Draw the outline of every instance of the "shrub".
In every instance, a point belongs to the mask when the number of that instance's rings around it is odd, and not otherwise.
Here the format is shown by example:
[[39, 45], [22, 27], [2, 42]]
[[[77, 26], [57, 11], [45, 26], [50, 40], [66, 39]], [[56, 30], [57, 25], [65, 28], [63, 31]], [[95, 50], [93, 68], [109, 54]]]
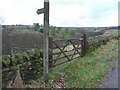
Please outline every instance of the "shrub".
[[21, 53], [20, 53], [16, 55], [4, 55], [2, 59], [2, 66], [3, 64], [2, 69], [3, 69], [2, 72], [3, 76], [2, 74], [3, 82], [3, 87], [5, 87], [8, 82], [14, 78], [15, 74], [16, 71], [18, 67], [20, 68], [20, 72], [22, 79], [24, 83], [27, 83], [32, 80], [37, 79], [41, 77], [43, 73], [42, 74], [43, 70], [43, 64], [42, 60], [43, 61], [41, 57], [42, 52], [38, 49], [34, 49], [29, 51]]

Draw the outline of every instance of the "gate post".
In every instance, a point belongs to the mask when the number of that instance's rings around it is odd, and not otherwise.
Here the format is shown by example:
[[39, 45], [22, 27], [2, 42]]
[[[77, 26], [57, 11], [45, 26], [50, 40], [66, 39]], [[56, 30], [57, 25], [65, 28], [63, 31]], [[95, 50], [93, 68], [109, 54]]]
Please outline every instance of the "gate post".
[[53, 67], [53, 38], [51, 37], [49, 37], [49, 67]]
[[85, 32], [82, 36], [82, 37], [81, 50], [81, 55], [82, 57], [86, 55], [88, 46], [87, 38]]

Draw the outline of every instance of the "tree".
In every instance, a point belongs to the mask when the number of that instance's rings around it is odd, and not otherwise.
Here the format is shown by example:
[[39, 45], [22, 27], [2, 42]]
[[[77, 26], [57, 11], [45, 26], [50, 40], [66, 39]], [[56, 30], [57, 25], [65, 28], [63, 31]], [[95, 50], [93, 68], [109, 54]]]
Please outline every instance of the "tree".
[[33, 25], [36, 31], [38, 30], [40, 26], [39, 27], [39, 23], [34, 23]]
[[63, 39], [65, 39], [65, 34], [66, 36], [65, 29], [66, 28], [60, 28], [59, 33], [59, 37]]

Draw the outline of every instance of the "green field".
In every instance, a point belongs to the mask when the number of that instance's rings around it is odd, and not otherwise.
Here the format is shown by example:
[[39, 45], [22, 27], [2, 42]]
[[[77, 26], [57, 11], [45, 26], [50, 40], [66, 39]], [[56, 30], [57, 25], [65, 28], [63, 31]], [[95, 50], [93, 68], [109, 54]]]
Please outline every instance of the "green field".
[[[105, 45], [100, 46], [102, 47], [96, 48], [91, 52], [87, 53], [87, 54], [85, 57], [74, 60], [56, 67], [49, 70], [49, 77], [48, 82], [46, 85], [46, 87], [63, 88], [94, 88], [99, 86], [102, 81], [102, 80], [107, 73], [111, 70], [114, 65], [116, 65], [118, 54], [118, 41], [114, 39], [113, 39]], [[4, 43], [7, 45], [5, 46], [4, 47], [6, 52], [7, 48], [5, 47], [8, 47], [10, 51], [11, 50], [11, 46], [8, 45], [11, 45], [10, 43], [12, 43], [12, 45], [13, 46], [17, 46], [20, 48], [29, 48], [27, 47], [33, 48], [42, 47], [43, 42], [42, 41], [42, 34], [39, 32], [32, 30], [28, 30], [20, 30], [12, 31], [7, 33], [9, 37], [7, 37], [7, 34], [4, 40], [5, 40], [5, 42], [11, 38], [11, 41], [15, 41], [14, 42], [8, 42], [8, 44]], [[26, 85], [26, 87], [36, 87], [34, 88], [44, 87], [44, 81], [43, 77], [39, 78], [36, 78], [38, 79], [34, 81], [30, 80], [29, 85]], [[118, 35], [118, 31], [116, 30], [112, 30], [106, 30], [104, 34], [101, 35], [103, 40], [106, 37], [116, 36]], [[58, 38], [62, 38], [65, 36], [61, 36], [65, 34], [61, 33], [61, 35], [58, 35]], [[66, 52], [67, 55], [73, 53], [74, 51], [72, 52]], [[96, 41], [101, 38], [98, 37], [99, 38], [95, 39], [93, 40]], [[59, 50], [55, 49], [54, 52], [58, 52]], [[101, 30], [97, 31], [100, 32]], [[81, 35], [80, 31], [79, 34]], [[93, 34], [92, 32], [91, 36]], [[56, 56], [53, 57], [56, 58]], [[67, 38], [69, 37], [64, 37]], [[63, 56], [65, 55], [60, 55]], [[60, 34], [59, 32], [58, 34]], [[93, 36], [95, 36], [94, 34]], [[80, 35], [79, 37], [81, 37]]]
[[[100, 85], [105, 75], [110, 71], [111, 71], [112, 67], [114, 67], [116, 65], [118, 57], [118, 41], [116, 40], [111, 40], [111, 41], [92, 52], [87, 54], [85, 57], [75, 60], [72, 61], [64, 64], [60, 66], [54, 68], [50, 70], [49, 76], [49, 80], [46, 86], [46, 87], [63, 88], [96, 88]], [[44, 88], [44, 81], [43, 79], [39, 79], [41, 80], [36, 83], [37, 82], [32, 82], [32, 84], [28, 86], [30, 87], [38, 87], [43, 86]]]

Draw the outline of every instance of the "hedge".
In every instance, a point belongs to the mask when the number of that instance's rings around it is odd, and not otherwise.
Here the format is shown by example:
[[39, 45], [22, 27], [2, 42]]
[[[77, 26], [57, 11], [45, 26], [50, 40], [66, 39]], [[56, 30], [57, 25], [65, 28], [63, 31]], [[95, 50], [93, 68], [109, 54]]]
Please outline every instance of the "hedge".
[[14, 78], [16, 71], [18, 68], [18, 67], [20, 68], [20, 72], [22, 79], [24, 83], [28, 83], [31, 80], [37, 79], [42, 76], [43, 72], [43, 61], [41, 57], [42, 57], [42, 52], [40, 50], [36, 49], [32, 49], [32, 50], [21, 53], [19, 53], [15, 55], [4, 55], [2, 58], [2, 71], [3, 87], [7, 87], [6, 86], [9, 82], [10, 81]]

